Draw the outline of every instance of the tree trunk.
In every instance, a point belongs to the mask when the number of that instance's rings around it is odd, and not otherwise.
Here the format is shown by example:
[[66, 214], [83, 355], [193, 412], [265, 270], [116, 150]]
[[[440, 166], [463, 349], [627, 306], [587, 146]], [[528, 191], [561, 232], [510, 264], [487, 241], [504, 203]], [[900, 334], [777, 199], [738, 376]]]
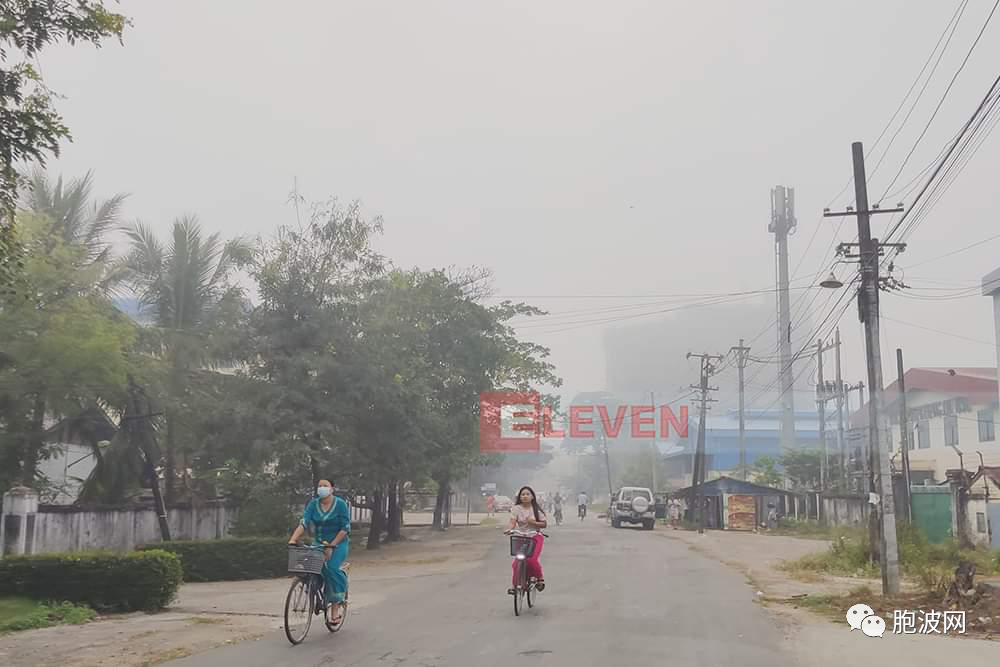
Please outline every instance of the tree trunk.
[[401, 508], [399, 502], [399, 492], [400, 483], [394, 479], [389, 485], [388, 494], [388, 516], [387, 533], [388, 541], [399, 541], [401, 538]]
[[445, 515], [446, 509], [446, 502], [449, 486], [447, 480], [441, 481], [439, 480], [432, 527], [437, 530], [444, 530], [446, 527], [447, 519]]
[[43, 394], [38, 394], [35, 399], [28, 431], [26, 435], [21, 474], [21, 483], [30, 488], [34, 488], [38, 460], [44, 445], [44, 422], [46, 403]]
[[164, 464], [165, 504], [171, 507], [176, 501], [176, 430], [175, 419], [172, 409], [165, 409], [166, 435]]
[[385, 520], [382, 510], [383, 491], [379, 489], [373, 492], [369, 504], [371, 514], [371, 518], [367, 546], [368, 550], [380, 549], [380, 539]]

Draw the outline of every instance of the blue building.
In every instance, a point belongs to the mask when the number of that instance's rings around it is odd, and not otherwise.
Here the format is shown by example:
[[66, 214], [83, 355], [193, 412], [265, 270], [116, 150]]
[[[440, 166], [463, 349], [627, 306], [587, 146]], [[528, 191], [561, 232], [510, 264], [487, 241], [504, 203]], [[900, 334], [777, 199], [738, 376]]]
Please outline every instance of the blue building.
[[[706, 470], [720, 472], [732, 471], [739, 466], [740, 445], [739, 414], [738, 409], [730, 409], [722, 415], [709, 415], [706, 420]], [[751, 465], [760, 456], [778, 457], [782, 455], [780, 440], [781, 409], [767, 410], [745, 410], [745, 435], [747, 464]], [[693, 468], [693, 460], [698, 438], [699, 417], [693, 412], [689, 417], [688, 438], [676, 437], [657, 443], [661, 456], [671, 463], [671, 470], [680, 475], [689, 474]], [[820, 449], [818, 415], [816, 411], [795, 411], [795, 440], [798, 447], [805, 449]], [[828, 413], [826, 420], [828, 442], [832, 447], [836, 437], [836, 416]]]

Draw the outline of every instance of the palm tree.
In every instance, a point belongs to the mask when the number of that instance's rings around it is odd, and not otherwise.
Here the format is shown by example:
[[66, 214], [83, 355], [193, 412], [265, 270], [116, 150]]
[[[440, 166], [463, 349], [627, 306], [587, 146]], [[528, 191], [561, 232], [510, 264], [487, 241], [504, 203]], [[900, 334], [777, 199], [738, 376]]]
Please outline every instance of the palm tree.
[[84, 250], [84, 267], [105, 267], [98, 285], [106, 288], [112, 284], [117, 276], [111, 269], [111, 245], [107, 239], [109, 233], [120, 225], [121, 208], [128, 195], [119, 193], [99, 203], [91, 201], [93, 182], [93, 172], [87, 172], [84, 176], [65, 183], [60, 175], [54, 183], [44, 171], [36, 170], [30, 178], [30, 185], [24, 197], [24, 208], [31, 212], [46, 215], [54, 221], [53, 231], [66, 243]]
[[[44, 171], [35, 170], [30, 178], [30, 183], [22, 202], [22, 211], [47, 217], [52, 221], [51, 238], [79, 251], [73, 267], [83, 279], [66, 287], [73, 292], [104, 292], [115, 282], [115, 274], [111, 269], [111, 247], [106, 235], [119, 223], [122, 205], [128, 195], [118, 194], [99, 203], [92, 201], [93, 177], [91, 172], [65, 183], [60, 176], [53, 182]], [[32, 484], [35, 478], [38, 454], [43, 448], [43, 430], [46, 417], [60, 417], [67, 411], [101, 404], [101, 394], [81, 389], [75, 393], [64, 386], [53, 392], [49, 387], [42, 385], [34, 388], [30, 395], [22, 397], [30, 402], [26, 451], [22, 472], [23, 483]], [[10, 358], [0, 351], [0, 361]]]
[[[223, 241], [218, 233], [204, 237], [199, 222], [193, 217], [183, 217], [174, 221], [169, 242], [162, 244], [149, 226], [137, 221], [125, 230], [132, 249], [121, 261], [122, 277], [138, 296], [140, 310], [149, 315], [160, 337], [161, 358], [166, 363], [168, 403], [164, 410], [166, 433], [164, 470], [167, 502], [174, 502], [177, 492], [178, 446], [178, 412], [183, 408], [191, 373], [197, 369], [216, 365], [220, 360], [213, 334], [217, 333], [221, 317], [227, 306], [241, 297], [241, 291], [228, 280], [241, 260], [249, 256], [251, 246], [243, 239]], [[186, 462], [182, 462], [182, 470], [187, 470]]]

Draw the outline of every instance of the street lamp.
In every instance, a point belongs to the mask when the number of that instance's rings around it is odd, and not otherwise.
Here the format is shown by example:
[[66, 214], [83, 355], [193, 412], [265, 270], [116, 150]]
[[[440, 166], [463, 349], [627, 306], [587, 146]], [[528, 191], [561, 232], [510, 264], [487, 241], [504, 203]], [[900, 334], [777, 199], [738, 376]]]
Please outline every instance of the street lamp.
[[828, 277], [820, 283], [821, 287], [832, 289], [838, 289], [843, 287], [843, 283], [838, 279], [836, 277], [832, 271], [831, 272]]

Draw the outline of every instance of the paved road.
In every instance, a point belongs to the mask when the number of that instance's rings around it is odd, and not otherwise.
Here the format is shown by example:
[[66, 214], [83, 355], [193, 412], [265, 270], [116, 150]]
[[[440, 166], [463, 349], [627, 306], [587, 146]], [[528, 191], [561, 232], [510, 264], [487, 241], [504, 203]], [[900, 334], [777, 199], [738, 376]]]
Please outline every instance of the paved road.
[[535, 607], [514, 618], [511, 599], [505, 592], [509, 584], [510, 564], [506, 539], [498, 533], [496, 546], [478, 567], [457, 574], [421, 577], [398, 589], [394, 597], [353, 613], [343, 631], [333, 636], [315, 623], [305, 643], [293, 648], [279, 631], [255, 641], [218, 649], [168, 664], [178, 667], [337, 666], [510, 667], [520, 664], [573, 667], [660, 664], [666, 659], [672, 667], [696, 666], [787, 667], [793, 662], [781, 648], [782, 638], [765, 611], [752, 602], [754, 592], [737, 572], [687, 549], [682, 543], [637, 529], [613, 529], [600, 520], [589, 518], [583, 525], [575, 522], [552, 528], [542, 556], [548, 586]]

